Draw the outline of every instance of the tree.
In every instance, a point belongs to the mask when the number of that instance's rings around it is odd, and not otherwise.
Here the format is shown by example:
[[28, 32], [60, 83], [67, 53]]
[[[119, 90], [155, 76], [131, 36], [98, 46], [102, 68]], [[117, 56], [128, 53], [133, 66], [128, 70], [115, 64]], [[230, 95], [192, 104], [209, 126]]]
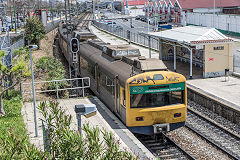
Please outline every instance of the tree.
[[43, 23], [39, 20], [40, 19], [36, 17], [32, 17], [28, 19], [27, 20], [25, 27], [25, 37], [28, 42], [30, 43], [28, 44], [36, 44], [38, 45], [41, 39], [45, 36], [46, 32], [46, 30], [44, 26], [43, 27]]
[[[17, 85], [20, 81], [20, 78], [23, 76], [29, 75], [30, 71], [30, 70], [27, 66], [26, 60], [28, 59], [29, 51], [25, 49], [21, 48], [14, 52], [16, 55], [15, 59], [13, 59], [12, 66], [9, 68], [2, 63], [2, 60], [5, 55], [6, 55], [4, 51], [0, 51], [0, 116], [4, 116], [5, 114], [3, 104], [3, 94], [8, 90], [12, 88]], [[10, 81], [7, 81], [7, 80], [10, 76]], [[4, 81], [5, 78], [5, 83]], [[11, 84], [10, 82], [11, 80]]]

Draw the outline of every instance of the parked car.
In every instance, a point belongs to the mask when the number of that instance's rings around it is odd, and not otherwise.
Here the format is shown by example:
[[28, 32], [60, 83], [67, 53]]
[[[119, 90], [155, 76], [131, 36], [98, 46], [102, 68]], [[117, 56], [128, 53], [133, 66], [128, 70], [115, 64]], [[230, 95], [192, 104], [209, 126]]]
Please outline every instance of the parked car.
[[122, 30], [123, 28], [124, 27], [117, 25], [112, 26], [116, 29]]
[[142, 19], [141, 17], [141, 21], [146, 22], [147, 22], [147, 18], [145, 17], [143, 17]]
[[158, 22], [159, 26], [161, 24], [167, 24], [167, 22], [165, 21], [160, 21]]
[[139, 15], [135, 17], [135, 20], [141, 20], [141, 16]]
[[108, 25], [116, 24], [116, 22], [108, 21], [105, 23]]

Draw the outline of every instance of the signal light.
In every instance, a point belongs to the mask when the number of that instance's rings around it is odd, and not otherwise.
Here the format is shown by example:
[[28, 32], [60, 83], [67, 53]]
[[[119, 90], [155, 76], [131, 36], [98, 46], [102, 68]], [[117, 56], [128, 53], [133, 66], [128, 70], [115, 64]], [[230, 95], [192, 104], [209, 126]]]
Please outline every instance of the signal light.
[[70, 44], [70, 46], [72, 53], [77, 53], [79, 50], [79, 42], [77, 38], [72, 38]]

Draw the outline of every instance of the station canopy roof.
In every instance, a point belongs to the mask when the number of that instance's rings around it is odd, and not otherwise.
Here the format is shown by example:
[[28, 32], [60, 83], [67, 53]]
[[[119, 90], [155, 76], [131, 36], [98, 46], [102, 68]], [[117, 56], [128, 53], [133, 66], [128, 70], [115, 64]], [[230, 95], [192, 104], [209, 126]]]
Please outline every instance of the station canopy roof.
[[172, 42], [176, 42], [181, 44], [192, 45], [202, 44], [211, 43], [228, 43], [232, 41], [232, 39], [230, 39], [214, 28], [205, 27], [197, 26], [186, 26], [184, 27], [180, 27], [168, 30], [157, 32], [150, 32], [149, 34], [154, 37], [158, 38]]

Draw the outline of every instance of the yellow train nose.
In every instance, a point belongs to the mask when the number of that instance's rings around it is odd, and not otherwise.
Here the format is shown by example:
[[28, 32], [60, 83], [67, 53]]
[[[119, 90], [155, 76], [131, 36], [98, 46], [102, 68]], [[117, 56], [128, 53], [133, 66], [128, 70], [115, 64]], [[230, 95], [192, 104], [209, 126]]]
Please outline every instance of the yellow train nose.
[[150, 118], [148, 119], [153, 123], [151, 124], [169, 123], [174, 123], [178, 122], [185, 121], [186, 117], [186, 108], [184, 104], [183, 105], [173, 106], [169, 106], [153, 108], [144, 109], [138, 112], [148, 115], [144, 115]]

